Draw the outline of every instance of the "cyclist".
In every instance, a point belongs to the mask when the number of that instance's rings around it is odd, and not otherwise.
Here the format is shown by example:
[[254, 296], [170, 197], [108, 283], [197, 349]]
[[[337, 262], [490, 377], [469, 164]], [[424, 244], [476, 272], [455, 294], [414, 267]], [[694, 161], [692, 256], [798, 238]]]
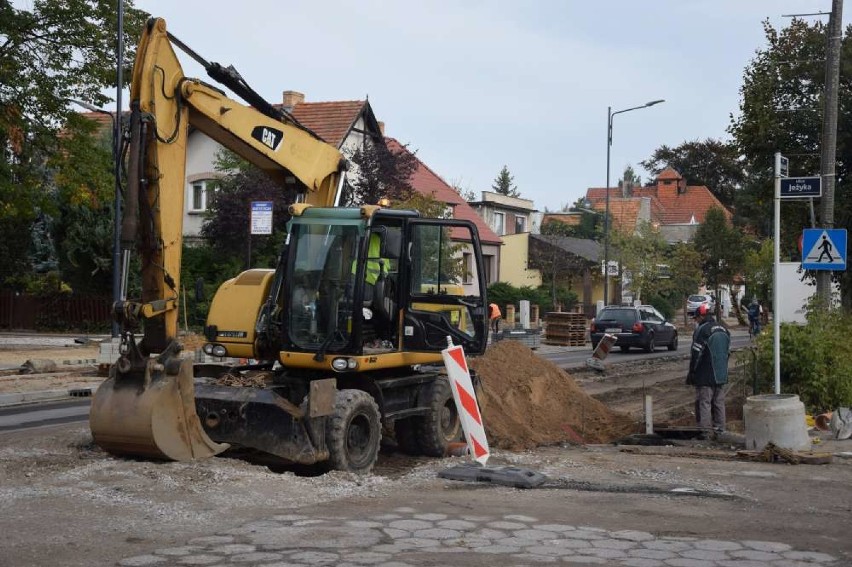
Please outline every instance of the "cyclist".
[[760, 321], [762, 309], [757, 299], [756, 298], [751, 301], [751, 303], [748, 308], [749, 330], [750, 335], [755, 336], [760, 333]]

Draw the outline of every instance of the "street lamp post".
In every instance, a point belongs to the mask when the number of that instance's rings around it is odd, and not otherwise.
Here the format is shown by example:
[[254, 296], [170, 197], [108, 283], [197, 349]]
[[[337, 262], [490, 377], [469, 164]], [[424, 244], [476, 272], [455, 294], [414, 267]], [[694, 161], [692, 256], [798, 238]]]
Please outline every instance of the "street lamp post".
[[604, 292], [603, 297], [605, 307], [609, 302], [609, 246], [610, 220], [610, 153], [612, 142], [612, 131], [613, 119], [615, 115], [635, 110], [646, 108], [664, 102], [664, 98], [648, 102], [643, 105], [629, 108], [612, 112], [612, 108], [608, 106], [607, 146], [607, 163], [605, 204], [604, 227]]

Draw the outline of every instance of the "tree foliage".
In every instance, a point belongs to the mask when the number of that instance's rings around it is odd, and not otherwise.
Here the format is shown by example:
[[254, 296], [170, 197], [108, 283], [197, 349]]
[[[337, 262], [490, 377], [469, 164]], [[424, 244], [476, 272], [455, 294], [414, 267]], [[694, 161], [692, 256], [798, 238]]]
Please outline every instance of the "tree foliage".
[[704, 220], [697, 230], [694, 241], [696, 249], [701, 257], [702, 263], [702, 270], [706, 280], [707, 287], [714, 290], [719, 298], [719, 288], [721, 284], [733, 285], [734, 276], [740, 273], [744, 264], [745, 253], [741, 232], [730, 226], [722, 209], [713, 207], [705, 215]]
[[646, 295], [658, 295], [664, 290], [664, 286], [661, 269], [667, 263], [667, 244], [661, 235], [659, 229], [647, 221], [642, 221], [638, 223], [636, 232], [629, 235], [615, 230], [612, 235], [612, 243], [619, 261], [624, 271], [629, 272], [631, 287], [635, 298], [641, 298]]
[[736, 145], [709, 138], [702, 141], [696, 140], [685, 142], [674, 148], [664, 145], [657, 148], [649, 159], [640, 162], [642, 166], [656, 176], [668, 167], [675, 169], [684, 177], [689, 185], [705, 185], [725, 207], [733, 207], [737, 190], [742, 186], [745, 176]]
[[355, 167], [354, 175], [350, 174], [349, 185], [340, 202], [345, 206], [378, 203], [380, 199], [386, 198], [392, 201], [404, 201], [413, 193], [411, 178], [418, 166], [419, 162], [414, 152], [403, 146], [400, 151], [393, 151], [381, 140], [368, 140], [350, 154], [349, 158]]
[[520, 197], [520, 193], [514, 183], [514, 177], [509, 171], [508, 167], [505, 164], [492, 184], [492, 188], [496, 193], [512, 197]]
[[563, 245], [565, 237], [542, 235], [538, 238], [529, 237], [529, 267], [540, 270], [544, 287], [548, 289], [552, 306], [559, 302], [560, 289], [571, 289], [587, 268], [593, 268], [595, 263], [574, 254], [568, 253]]

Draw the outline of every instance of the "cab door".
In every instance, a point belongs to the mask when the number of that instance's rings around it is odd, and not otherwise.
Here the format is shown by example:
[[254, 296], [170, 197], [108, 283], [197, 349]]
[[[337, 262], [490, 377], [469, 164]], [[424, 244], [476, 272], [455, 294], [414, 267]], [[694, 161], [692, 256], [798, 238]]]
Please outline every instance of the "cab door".
[[413, 219], [408, 221], [404, 254], [404, 313], [401, 324], [403, 351], [439, 352], [447, 347], [447, 337], [451, 338], [454, 345], [461, 345], [468, 354], [483, 354], [487, 343], [486, 281], [479, 236], [475, 225], [469, 221], [434, 219]]

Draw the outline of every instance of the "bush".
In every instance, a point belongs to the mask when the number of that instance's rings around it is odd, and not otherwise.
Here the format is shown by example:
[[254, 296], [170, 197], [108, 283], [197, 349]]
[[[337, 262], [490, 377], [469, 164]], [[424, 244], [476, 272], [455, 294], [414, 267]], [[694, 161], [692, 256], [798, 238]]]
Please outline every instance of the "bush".
[[[520, 300], [529, 300], [532, 305], [539, 305], [541, 314], [556, 310], [552, 302], [550, 289], [545, 286], [534, 288], [530, 286], [517, 287], [504, 282], [497, 282], [488, 287], [488, 303], [496, 303], [503, 311], [506, 305], [512, 304], [519, 310]], [[557, 288], [557, 301], [561, 302], [563, 310], [569, 310], [577, 304], [577, 295], [573, 291], [563, 288]]]
[[[852, 405], [852, 343], [848, 340], [852, 334], [852, 316], [837, 311], [811, 310], [808, 315], [807, 325], [782, 324], [781, 329], [780, 344], [781, 372], [780, 376], [782, 393], [796, 394], [810, 411], [816, 413]], [[769, 326], [758, 336], [756, 364], [759, 388], [766, 393], [774, 390], [774, 362], [772, 330]]]
[[648, 295], [646, 299], [648, 303], [654, 307], [668, 320], [673, 319], [676, 311], [669, 298], [658, 294]]

